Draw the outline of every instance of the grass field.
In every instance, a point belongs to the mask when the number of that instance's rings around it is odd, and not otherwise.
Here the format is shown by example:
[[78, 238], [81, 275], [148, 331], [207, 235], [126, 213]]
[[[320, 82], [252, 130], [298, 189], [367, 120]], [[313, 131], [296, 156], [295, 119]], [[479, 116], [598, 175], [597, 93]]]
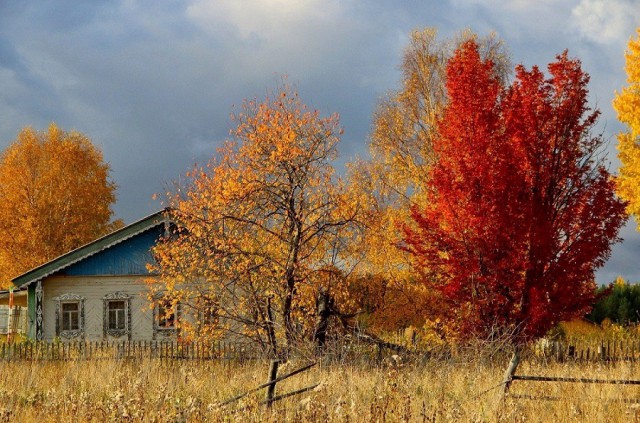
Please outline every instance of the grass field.
[[[414, 364], [346, 365], [318, 366], [277, 385], [277, 394], [318, 383], [322, 384], [316, 390], [280, 401], [269, 410], [258, 403], [264, 398], [264, 391], [251, 395], [232, 405], [220, 409], [219, 402], [261, 384], [267, 380], [268, 362], [233, 363], [182, 361], [161, 363], [157, 360], [122, 361], [18, 362], [0, 364], [0, 420], [22, 422], [97, 421], [268, 421], [405, 422], [490, 422], [495, 421], [518, 422], [563, 422], [567, 421], [612, 422], [640, 421], [640, 407], [621, 400], [640, 397], [640, 386], [565, 384], [515, 381], [507, 398], [502, 402], [497, 400], [498, 389], [492, 389], [501, 382], [507, 361], [479, 359], [437, 360]], [[518, 369], [518, 374], [524, 374], [621, 379], [640, 379], [638, 364], [625, 362], [613, 364], [585, 363], [529, 363], [525, 360]], [[520, 394], [559, 397], [554, 401], [513, 398]], [[280, 369], [280, 375], [305, 363], [290, 362]]]

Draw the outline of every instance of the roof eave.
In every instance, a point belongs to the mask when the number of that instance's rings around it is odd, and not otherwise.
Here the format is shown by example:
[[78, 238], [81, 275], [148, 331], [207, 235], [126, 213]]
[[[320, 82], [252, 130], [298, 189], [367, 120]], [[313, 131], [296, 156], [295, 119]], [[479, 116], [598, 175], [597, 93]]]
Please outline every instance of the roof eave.
[[120, 243], [156, 226], [166, 223], [166, 210], [162, 210], [95, 240], [87, 244], [58, 257], [19, 276], [12, 279], [12, 282], [16, 288], [20, 288], [42, 279], [106, 249]]

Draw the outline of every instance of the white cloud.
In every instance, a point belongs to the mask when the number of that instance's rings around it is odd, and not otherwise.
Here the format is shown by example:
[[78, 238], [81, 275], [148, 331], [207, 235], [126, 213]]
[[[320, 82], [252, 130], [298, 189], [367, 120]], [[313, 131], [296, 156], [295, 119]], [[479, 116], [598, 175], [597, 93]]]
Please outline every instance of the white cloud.
[[625, 40], [633, 34], [634, 26], [640, 22], [640, 3], [636, 0], [581, 0], [579, 4], [572, 9], [572, 28], [581, 36], [586, 39], [597, 43], [608, 44]]
[[516, 47], [520, 44], [529, 50], [532, 44], [551, 46], [559, 42], [558, 34], [563, 32], [567, 22], [570, 18], [571, 10], [578, 0], [512, 0], [508, 1], [500, 0], [449, 0], [460, 17], [457, 21], [462, 21], [465, 25], [469, 25], [475, 30], [485, 31], [490, 30], [496, 30], [500, 35], [508, 38], [512, 47]]
[[257, 79], [272, 78], [277, 74], [288, 73], [293, 79], [313, 77], [319, 72], [325, 72], [331, 62], [342, 62], [346, 57], [359, 55], [354, 50], [354, 44], [364, 31], [357, 18], [349, 9], [354, 4], [350, 1], [326, 0], [194, 0], [185, 11], [187, 19], [217, 43], [227, 46], [226, 63], [234, 79]]
[[269, 41], [295, 41], [296, 34], [309, 35], [309, 31], [320, 24], [329, 24], [341, 14], [340, 2], [333, 0], [310, 0], [306, 1], [292, 0], [196, 0], [187, 8], [186, 13], [189, 18], [206, 30], [212, 32], [219, 32], [221, 24], [232, 28], [239, 34], [242, 39], [249, 40], [255, 37]]
[[227, 50], [215, 53], [225, 62], [226, 81], [251, 81], [260, 91], [252, 91], [249, 95], [260, 95], [265, 88], [272, 85], [282, 73], [288, 75], [291, 82], [299, 87], [311, 86], [316, 95], [315, 101], [309, 101], [311, 107], [329, 106], [331, 111], [335, 111], [334, 102], [324, 103], [322, 98], [329, 90], [334, 92], [342, 87], [350, 86], [356, 88], [385, 86], [380, 91], [388, 88], [389, 75], [395, 76], [395, 61], [382, 71], [379, 60], [393, 56], [394, 51], [387, 46], [396, 44], [396, 31], [388, 22], [389, 14], [380, 9], [372, 10], [355, 0], [193, 0], [185, 10], [186, 19], [214, 46], [221, 45]]

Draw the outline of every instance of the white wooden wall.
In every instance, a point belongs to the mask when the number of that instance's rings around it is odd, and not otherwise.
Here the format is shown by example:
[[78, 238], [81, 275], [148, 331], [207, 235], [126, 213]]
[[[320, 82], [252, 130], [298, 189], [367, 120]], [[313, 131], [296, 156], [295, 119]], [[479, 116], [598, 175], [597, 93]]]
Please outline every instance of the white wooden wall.
[[[113, 276], [65, 277], [58, 276], [46, 278], [43, 284], [44, 290], [44, 340], [53, 340], [56, 336], [56, 324], [55, 320], [56, 298], [63, 294], [75, 294], [84, 298], [84, 340], [104, 340], [103, 333], [104, 296], [118, 291], [131, 295], [131, 340], [153, 340], [153, 311], [150, 307], [147, 295], [148, 289], [144, 282], [142, 277]], [[120, 337], [108, 340], [126, 340], [127, 338]]]
[[[15, 306], [10, 310], [8, 305], [0, 305], [0, 335], [5, 335], [9, 333], [9, 325], [11, 322], [11, 333], [18, 333], [22, 334], [26, 333], [27, 325], [27, 307]], [[10, 319], [10, 314], [12, 315]]]

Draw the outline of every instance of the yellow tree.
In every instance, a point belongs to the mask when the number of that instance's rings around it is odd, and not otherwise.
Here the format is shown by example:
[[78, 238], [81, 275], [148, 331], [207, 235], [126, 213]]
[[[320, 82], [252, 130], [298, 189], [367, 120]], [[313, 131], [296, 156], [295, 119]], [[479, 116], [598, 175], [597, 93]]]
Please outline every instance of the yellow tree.
[[[344, 272], [350, 265], [343, 254], [348, 238], [357, 235], [355, 220], [357, 208], [349, 202], [335, 176], [332, 162], [336, 157], [340, 130], [337, 115], [322, 119], [317, 112], [308, 110], [293, 90], [284, 85], [278, 93], [269, 95], [262, 101], [245, 101], [240, 112], [234, 116], [237, 126], [232, 133], [234, 139], [221, 148], [206, 168], [198, 168], [188, 174], [188, 185], [167, 194], [171, 217], [178, 224], [174, 235], [156, 248], [157, 269], [166, 285], [165, 299], [180, 304], [185, 317], [181, 322], [183, 333], [217, 335], [229, 332], [252, 338], [277, 355], [284, 340], [288, 349], [301, 334], [308, 334], [313, 322], [316, 295], [322, 286], [338, 303], [345, 298]], [[189, 320], [186, 315], [216, 317]]]
[[112, 212], [111, 207], [115, 200], [116, 187], [109, 177], [110, 167], [103, 159], [101, 151], [93, 145], [89, 138], [78, 132], [65, 132], [53, 123], [44, 131], [37, 131], [29, 127], [22, 129], [14, 142], [0, 155], [0, 272], [3, 276], [2, 286], [7, 287], [12, 277], [94, 239], [121, 225], [120, 221], [112, 222]]
[[[388, 329], [388, 324], [420, 324], [429, 310], [431, 293], [411, 278], [411, 257], [397, 247], [402, 238], [400, 227], [410, 222], [410, 209], [412, 205], [424, 205], [429, 193], [428, 173], [434, 160], [432, 142], [436, 133], [436, 124], [447, 101], [445, 86], [446, 65], [456, 46], [467, 40], [479, 38], [470, 31], [464, 31], [451, 39], [439, 41], [435, 29], [427, 28], [412, 32], [401, 63], [402, 76], [401, 87], [380, 102], [374, 114], [370, 146], [371, 160], [351, 163], [350, 182], [353, 195], [361, 197], [359, 202], [368, 206], [361, 211], [366, 214], [367, 231], [362, 245], [363, 261], [359, 268], [362, 273], [369, 275], [371, 283], [383, 283], [374, 290], [388, 297], [378, 301], [378, 321]], [[478, 39], [482, 56], [495, 62], [497, 76], [505, 80], [510, 69], [508, 57], [502, 42], [493, 35]]]
[[620, 121], [628, 126], [628, 131], [618, 134], [618, 156], [621, 162], [621, 166], [617, 180], [617, 191], [620, 197], [628, 201], [627, 211], [637, 217], [640, 216], [640, 27], [637, 38], [629, 40], [628, 49], [625, 55], [626, 59], [626, 65], [627, 81], [629, 85], [616, 94], [613, 102], [613, 106], [617, 113]]

